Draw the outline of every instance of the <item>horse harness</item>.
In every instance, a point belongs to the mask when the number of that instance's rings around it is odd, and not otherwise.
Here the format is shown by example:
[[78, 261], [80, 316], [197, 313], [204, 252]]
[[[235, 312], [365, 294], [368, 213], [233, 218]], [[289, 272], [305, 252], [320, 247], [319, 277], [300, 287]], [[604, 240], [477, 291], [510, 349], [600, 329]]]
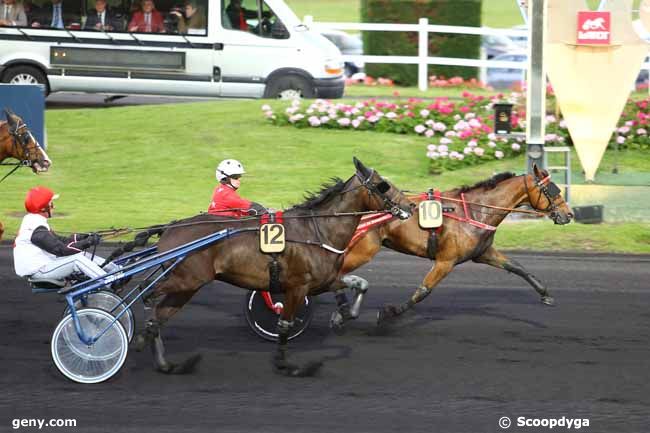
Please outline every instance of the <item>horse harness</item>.
[[[30, 138], [34, 138], [24, 122], [20, 121], [15, 128], [9, 127], [9, 133], [13, 139], [12, 142], [13, 149], [17, 150], [16, 154], [22, 153], [23, 159], [16, 163], [0, 163], [0, 165], [9, 166], [16, 166], [0, 179], [0, 183], [2, 182], [20, 168], [24, 166], [31, 167], [32, 163], [30, 160], [30, 152], [27, 144]], [[24, 130], [23, 133], [19, 131]]]

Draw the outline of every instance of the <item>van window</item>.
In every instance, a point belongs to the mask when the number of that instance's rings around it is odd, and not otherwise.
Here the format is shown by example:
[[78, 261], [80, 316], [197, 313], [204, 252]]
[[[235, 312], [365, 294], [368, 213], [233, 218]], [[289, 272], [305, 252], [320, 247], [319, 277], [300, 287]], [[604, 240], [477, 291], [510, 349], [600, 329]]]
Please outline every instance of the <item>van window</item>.
[[284, 39], [289, 38], [289, 34], [286, 28], [281, 21], [268, 5], [264, 1], [254, 0], [227, 0], [227, 4], [222, 14], [222, 24], [224, 28], [245, 31], [265, 38]]

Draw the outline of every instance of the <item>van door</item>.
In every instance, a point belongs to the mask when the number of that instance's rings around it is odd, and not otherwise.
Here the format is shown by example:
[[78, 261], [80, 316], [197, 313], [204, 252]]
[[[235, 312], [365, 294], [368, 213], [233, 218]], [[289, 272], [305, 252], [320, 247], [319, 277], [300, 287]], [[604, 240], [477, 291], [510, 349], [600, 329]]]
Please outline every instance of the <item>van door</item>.
[[222, 80], [222, 96], [253, 97], [258, 98], [263, 96], [266, 78], [276, 69], [278, 64], [295, 63], [290, 60], [298, 55], [287, 28], [264, 0], [223, 0], [221, 12], [221, 21], [224, 42]]

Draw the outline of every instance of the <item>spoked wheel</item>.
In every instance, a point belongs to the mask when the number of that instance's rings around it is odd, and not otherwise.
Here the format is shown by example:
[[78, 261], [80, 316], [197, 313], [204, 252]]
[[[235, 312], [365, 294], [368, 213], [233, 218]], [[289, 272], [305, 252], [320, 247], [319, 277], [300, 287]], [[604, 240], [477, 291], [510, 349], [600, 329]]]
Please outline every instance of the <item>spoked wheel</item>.
[[[276, 311], [268, 306], [263, 296], [263, 292], [252, 291], [246, 294], [244, 309], [245, 316], [248, 324], [255, 334], [264, 339], [270, 341], [277, 341], [278, 337], [277, 328], [277, 324], [280, 316]], [[311, 322], [314, 314], [314, 306], [311, 298], [305, 297], [304, 303], [297, 311], [294, 320], [294, 324], [290, 330], [289, 339], [297, 337], [305, 331]], [[273, 294], [272, 297], [274, 305], [284, 304], [284, 295], [278, 294]]]
[[[126, 309], [128, 310], [121, 316], [119, 320], [126, 332], [129, 342], [132, 340], [135, 328], [135, 322], [134, 315], [130, 308], [127, 309], [125, 304], [121, 297], [109, 291], [101, 290], [103, 291], [87, 294], [85, 305], [81, 300], [76, 301], [75, 306], [77, 310], [88, 308], [100, 309], [105, 311], [116, 317], [119, 314]], [[67, 316], [70, 312], [67, 305], [63, 313], [63, 317]]]
[[128, 351], [128, 340], [126, 332], [120, 322], [116, 321], [112, 324], [115, 317], [105, 311], [98, 309], [87, 308], [77, 312], [81, 328], [87, 336], [92, 337], [106, 330], [96, 342], [90, 346], [81, 341], [76, 331], [71, 313], [62, 319], [53, 334], [51, 344], [51, 352], [55, 365], [64, 376], [78, 383], [97, 383], [107, 380], [116, 374], [124, 364]]

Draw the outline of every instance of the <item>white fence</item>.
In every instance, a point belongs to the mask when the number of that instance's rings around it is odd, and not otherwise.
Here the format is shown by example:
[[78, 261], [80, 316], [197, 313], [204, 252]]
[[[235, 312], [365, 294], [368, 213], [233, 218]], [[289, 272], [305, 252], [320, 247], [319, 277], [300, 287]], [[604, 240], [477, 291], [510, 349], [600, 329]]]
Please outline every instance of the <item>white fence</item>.
[[[418, 56], [349, 55], [343, 55], [345, 61], [354, 62], [393, 64], [418, 64], [418, 88], [424, 92], [428, 86], [428, 65], [439, 65], [464, 66], [482, 68], [498, 68], [519, 69], [523, 71], [527, 69], [527, 62], [502, 61], [482, 59], [476, 59], [441, 57], [429, 57], [428, 48], [429, 33], [436, 33], [478, 35], [494, 35], [528, 37], [528, 30], [504, 29], [499, 29], [484, 27], [475, 27], [436, 25], [430, 25], [427, 18], [420, 18], [417, 24], [393, 24], [359, 23], [315, 22], [312, 16], [308, 15], [304, 17], [304, 24], [317, 30], [324, 30], [328, 29], [341, 30], [406, 32], [418, 32]], [[644, 64], [644, 67], [650, 71], [650, 62]]]

